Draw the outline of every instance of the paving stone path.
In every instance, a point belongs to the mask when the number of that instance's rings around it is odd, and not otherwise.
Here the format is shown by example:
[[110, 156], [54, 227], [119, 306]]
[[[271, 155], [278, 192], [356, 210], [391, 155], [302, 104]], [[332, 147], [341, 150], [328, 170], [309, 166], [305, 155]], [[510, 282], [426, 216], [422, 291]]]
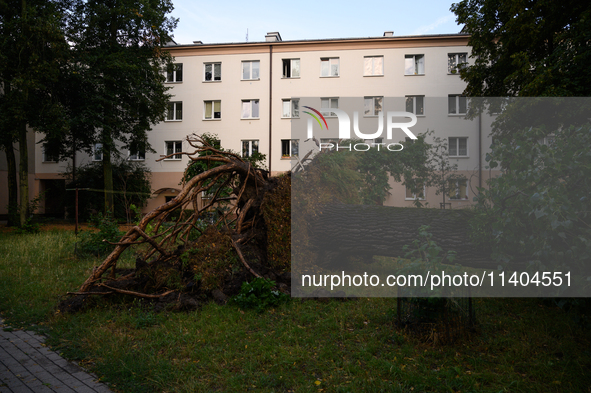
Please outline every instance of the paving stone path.
[[0, 316], [0, 393], [113, 393], [105, 384], [97, 382], [95, 376], [86, 372], [76, 365], [66, 360], [43, 345], [45, 338], [32, 332], [20, 330], [13, 330], [8, 326], [4, 325]]

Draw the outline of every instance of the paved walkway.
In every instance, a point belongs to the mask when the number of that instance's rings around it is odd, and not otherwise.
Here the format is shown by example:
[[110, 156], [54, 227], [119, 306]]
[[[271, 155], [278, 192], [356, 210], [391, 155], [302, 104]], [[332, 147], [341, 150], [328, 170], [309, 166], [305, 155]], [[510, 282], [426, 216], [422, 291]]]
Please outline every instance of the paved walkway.
[[0, 316], [0, 393], [113, 393], [106, 385], [96, 381], [96, 376], [87, 373], [73, 363], [67, 361], [54, 352], [43, 346], [45, 338], [34, 333], [22, 330], [6, 331], [10, 328], [4, 324]]

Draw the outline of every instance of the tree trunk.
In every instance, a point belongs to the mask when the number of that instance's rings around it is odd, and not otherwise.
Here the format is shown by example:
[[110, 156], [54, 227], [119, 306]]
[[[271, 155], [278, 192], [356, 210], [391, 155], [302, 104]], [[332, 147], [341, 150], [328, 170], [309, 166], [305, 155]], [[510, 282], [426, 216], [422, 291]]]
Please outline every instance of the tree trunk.
[[366, 256], [379, 255], [397, 257], [402, 257], [407, 253], [402, 249], [406, 245], [411, 245], [419, 234], [419, 226], [430, 225], [428, 232], [432, 234], [432, 239], [445, 251], [456, 251], [457, 255], [454, 262], [466, 266], [491, 268], [498, 265], [492, 261], [489, 253], [475, 246], [470, 240], [469, 218], [472, 212], [465, 210], [449, 210], [414, 208], [405, 208], [359, 205], [324, 205], [316, 219], [309, 224], [309, 235], [313, 248], [322, 253], [329, 264], [333, 258], [353, 255]]
[[14, 147], [12, 143], [8, 143], [4, 148], [6, 155], [7, 162], [8, 192], [8, 226], [18, 226], [19, 222], [18, 209], [18, 190], [16, 158], [15, 157]]
[[19, 126], [19, 133], [18, 137], [20, 158], [19, 167], [19, 179], [20, 201], [19, 222], [19, 226], [22, 227], [26, 224], [28, 212], [29, 200], [28, 177], [28, 157], [27, 134], [27, 127], [25, 122], [22, 122]]
[[113, 186], [113, 178], [111, 156], [111, 152], [110, 141], [107, 141], [104, 137], [103, 148], [103, 163], [104, 185], [105, 211], [105, 215], [114, 215], [114, 209]]

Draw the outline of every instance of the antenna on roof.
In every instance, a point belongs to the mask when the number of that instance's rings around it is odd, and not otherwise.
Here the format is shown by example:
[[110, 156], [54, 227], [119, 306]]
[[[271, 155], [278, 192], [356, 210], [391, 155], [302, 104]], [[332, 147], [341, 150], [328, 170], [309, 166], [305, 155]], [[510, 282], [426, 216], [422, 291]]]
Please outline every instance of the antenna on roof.
[[246, 42], [248, 42], [248, 29], [247, 27], [246, 38]]

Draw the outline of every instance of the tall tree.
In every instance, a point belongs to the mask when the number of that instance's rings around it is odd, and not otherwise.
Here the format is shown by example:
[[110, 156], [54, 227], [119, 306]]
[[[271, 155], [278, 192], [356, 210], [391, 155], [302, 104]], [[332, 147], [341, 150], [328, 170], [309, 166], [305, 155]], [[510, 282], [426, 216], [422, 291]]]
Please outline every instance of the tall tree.
[[591, 2], [572, 0], [558, 1], [550, 0], [528, 1], [502, 0], [463, 0], [452, 5], [451, 10], [456, 14], [458, 23], [464, 25], [462, 32], [470, 34], [469, 44], [472, 49], [474, 64], [461, 70], [459, 75], [468, 83], [465, 92], [468, 96], [478, 97], [535, 96], [591, 96], [591, 52], [588, 45], [591, 40]]
[[[74, 80], [79, 77], [85, 88], [77, 93], [84, 95], [81, 100], [70, 103], [71, 126], [75, 127], [75, 132], [70, 134], [70, 144], [91, 153], [93, 145], [100, 144], [102, 152], [106, 211], [113, 211], [113, 184], [112, 159], [117, 156], [119, 147], [150, 150], [147, 134], [153, 124], [163, 120], [170, 96], [166, 91], [162, 69], [171, 62], [171, 57], [162, 47], [171, 41], [171, 33], [178, 20], [165, 16], [174, 9], [170, 0], [114, 0], [92, 1], [76, 0], [68, 22], [68, 39], [72, 44], [74, 55], [69, 77]], [[90, 126], [93, 132], [87, 133]]]
[[67, 55], [67, 45], [62, 30], [60, 14], [57, 3], [52, 1], [28, 0], [0, 0], [0, 127], [3, 148], [7, 153], [9, 164], [9, 191], [11, 208], [14, 209], [16, 160], [10, 151], [13, 142], [18, 142], [19, 160], [18, 171], [20, 200], [19, 213], [19, 225], [25, 225], [29, 200], [28, 179], [28, 151], [27, 140], [28, 126], [43, 133], [51, 133], [63, 126], [60, 105], [51, 91], [52, 82], [56, 80]]

